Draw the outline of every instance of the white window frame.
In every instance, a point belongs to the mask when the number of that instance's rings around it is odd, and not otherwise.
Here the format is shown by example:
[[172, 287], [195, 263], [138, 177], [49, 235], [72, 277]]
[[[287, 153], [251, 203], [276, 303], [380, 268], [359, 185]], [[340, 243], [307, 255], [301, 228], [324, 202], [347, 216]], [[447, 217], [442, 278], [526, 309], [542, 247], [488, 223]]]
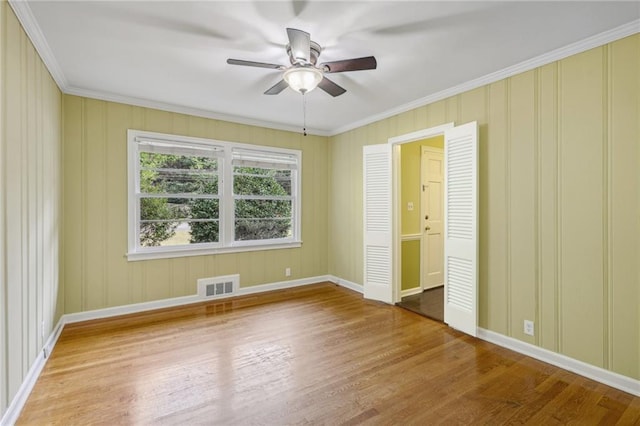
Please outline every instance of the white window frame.
[[[302, 154], [300, 150], [281, 148], [175, 135], [129, 129], [127, 134], [128, 144], [128, 250], [126, 256], [129, 261], [239, 252], [301, 247], [302, 243], [301, 236], [301, 194]], [[139, 144], [142, 140], [212, 147], [225, 153], [219, 157], [218, 171], [219, 175], [219, 242], [177, 246], [145, 247], [139, 246], [139, 216], [137, 198], [139, 171]], [[234, 241], [234, 227], [233, 160], [233, 151], [246, 150], [267, 154], [286, 156], [294, 159], [296, 164], [293, 168], [291, 187], [292, 207], [292, 236], [282, 239]]]

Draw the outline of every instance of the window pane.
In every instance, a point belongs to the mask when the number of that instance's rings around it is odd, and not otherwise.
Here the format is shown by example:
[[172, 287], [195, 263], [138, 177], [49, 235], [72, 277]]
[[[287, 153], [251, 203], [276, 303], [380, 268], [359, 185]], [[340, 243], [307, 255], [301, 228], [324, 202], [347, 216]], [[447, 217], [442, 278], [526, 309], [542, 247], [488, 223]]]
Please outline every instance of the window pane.
[[291, 237], [292, 233], [291, 218], [284, 219], [236, 219], [235, 224], [235, 241], [252, 240], [259, 240], [283, 238]]
[[280, 238], [286, 238], [292, 236], [291, 204], [291, 200], [236, 200], [235, 205], [235, 241], [248, 240], [256, 240]]
[[186, 245], [198, 243], [215, 243], [219, 241], [219, 224], [218, 220], [211, 220], [207, 221], [149, 221], [141, 222], [140, 227], [140, 246], [146, 247], [161, 246], [169, 246]]
[[291, 200], [236, 200], [235, 205], [235, 217], [238, 218], [248, 219], [269, 218], [290, 218], [291, 214]]
[[215, 158], [140, 152], [140, 192], [145, 193], [179, 193], [218, 194], [218, 160]]
[[268, 169], [247, 167], [234, 167], [234, 194], [239, 195], [271, 195], [284, 196], [291, 195], [291, 170]]
[[169, 220], [182, 217], [183, 215], [180, 211], [182, 206], [181, 201], [183, 200], [175, 200], [179, 203], [170, 203], [168, 198], [142, 198], [140, 201], [140, 220], [143, 221], [151, 220], [155, 221], [160, 220]]
[[[197, 222], [193, 222], [191, 226], [191, 243], [196, 243], [219, 242], [219, 224], [217, 220], [214, 222], [209, 222], [205, 221]], [[207, 220], [208, 219], [219, 219], [219, 200], [215, 199], [196, 199], [190, 201], [190, 217], [193, 219]]]
[[140, 245], [145, 246], [172, 245], [218, 242], [219, 238], [219, 199], [181, 198], [140, 198]]
[[140, 237], [139, 245], [145, 247], [160, 246], [164, 242], [172, 239], [176, 234], [176, 229], [180, 222], [163, 221], [159, 222], [154, 221], [140, 222]]

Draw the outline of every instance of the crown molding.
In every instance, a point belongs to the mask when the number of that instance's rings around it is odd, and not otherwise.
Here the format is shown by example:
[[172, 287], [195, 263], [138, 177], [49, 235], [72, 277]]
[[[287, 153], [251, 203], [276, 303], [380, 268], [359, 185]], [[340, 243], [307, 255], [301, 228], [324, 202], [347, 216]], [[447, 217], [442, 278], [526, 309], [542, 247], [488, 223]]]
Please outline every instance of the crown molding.
[[[307, 129], [307, 133], [312, 135], [330, 137], [439, 101], [504, 79], [620, 39], [640, 32], [640, 18], [628, 23], [554, 50], [503, 69], [452, 87], [360, 120], [330, 130]], [[102, 100], [150, 108], [243, 124], [299, 133], [299, 127], [244, 117], [219, 113], [207, 110], [121, 95], [89, 90], [70, 86], [43, 34], [26, 0], [8, 0], [17, 17], [58, 86], [63, 93]]]
[[68, 86], [68, 82], [47, 41], [27, 1], [23, 0], [9, 0], [8, 2], [45, 65], [49, 72], [61, 91], [65, 91]]
[[452, 87], [380, 113], [332, 130], [328, 136], [334, 136], [375, 122], [463, 93], [507, 78], [571, 56], [606, 44], [640, 32], [640, 18], [628, 23], [554, 50], [503, 69]]
[[[73, 87], [68, 87], [62, 91], [66, 94], [141, 107], [150, 108], [170, 112], [212, 119], [241, 124], [297, 133], [302, 133], [302, 128], [299, 126], [292, 126], [279, 123], [220, 113], [202, 109], [189, 107], [180, 105], [116, 94]], [[329, 136], [329, 132], [323, 130], [311, 128], [306, 128], [307, 134], [318, 136]]]
[[[287, 125], [279, 123], [226, 114], [174, 104], [98, 91], [91, 90], [70, 86], [45, 37], [29, 5], [27, 0], [8, 0], [12, 9], [54, 80], [62, 92], [67, 94], [149, 108], [201, 117], [254, 126], [297, 133], [301, 133], [301, 127]], [[307, 128], [307, 134], [318, 136], [329, 136], [329, 131], [312, 128]]]

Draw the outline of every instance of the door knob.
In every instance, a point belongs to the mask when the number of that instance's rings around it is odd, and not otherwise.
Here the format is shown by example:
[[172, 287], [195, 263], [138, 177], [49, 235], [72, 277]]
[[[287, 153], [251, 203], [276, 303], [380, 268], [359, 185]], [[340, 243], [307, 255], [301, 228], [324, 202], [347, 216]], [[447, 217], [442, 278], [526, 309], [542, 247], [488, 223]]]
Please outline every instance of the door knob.
[[427, 230], [427, 231], [431, 229], [428, 225], [427, 227], [426, 225], [425, 230]]

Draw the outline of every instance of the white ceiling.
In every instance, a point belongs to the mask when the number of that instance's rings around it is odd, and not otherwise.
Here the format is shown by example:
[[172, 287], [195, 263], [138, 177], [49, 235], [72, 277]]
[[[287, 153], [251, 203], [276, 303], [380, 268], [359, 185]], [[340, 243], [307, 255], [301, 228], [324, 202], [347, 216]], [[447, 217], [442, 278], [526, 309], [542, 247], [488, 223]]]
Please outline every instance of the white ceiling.
[[275, 97], [262, 94], [282, 77], [277, 70], [227, 65], [228, 58], [287, 64], [285, 27], [306, 30], [323, 48], [319, 62], [374, 55], [378, 62], [378, 69], [330, 75], [333, 80], [348, 90], [344, 95], [334, 98], [319, 89], [307, 94], [307, 127], [317, 134], [333, 134], [418, 104], [444, 91], [610, 30], [624, 27], [627, 34], [640, 30], [640, 2], [571, 2], [343, 1], [134, 1], [15, 1], [11, 3], [63, 91], [97, 98], [115, 100], [278, 128], [300, 129], [302, 124], [302, 95], [287, 89]]

